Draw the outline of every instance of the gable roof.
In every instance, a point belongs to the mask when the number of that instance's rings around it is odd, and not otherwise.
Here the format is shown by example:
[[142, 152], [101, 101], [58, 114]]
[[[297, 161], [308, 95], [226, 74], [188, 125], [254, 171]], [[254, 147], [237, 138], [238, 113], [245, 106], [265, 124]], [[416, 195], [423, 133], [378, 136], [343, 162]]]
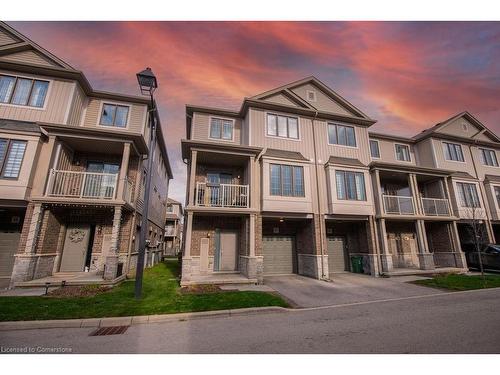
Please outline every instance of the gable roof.
[[305, 100], [293, 91], [293, 89], [307, 84], [311, 84], [319, 89], [324, 94], [330, 98], [330, 99], [354, 115], [352, 117], [360, 118], [376, 122], [370, 118], [359, 109], [352, 104], [314, 76], [310, 76], [278, 87], [248, 98], [249, 100], [260, 101], [270, 97], [276, 94], [280, 93], [290, 98], [294, 98], [295, 101], [304, 108], [319, 112], [324, 112], [319, 110], [312, 103]]
[[471, 141], [477, 135], [485, 133], [496, 142], [500, 142], [500, 138], [483, 124], [475, 117], [467, 111], [463, 111], [423, 131], [412, 138], [413, 140], [418, 141], [436, 134], [440, 130], [447, 126], [459, 118], [463, 118], [475, 126], [480, 129], [477, 133], [470, 137]]
[[167, 198], [167, 203], [173, 204], [182, 205], [181, 203], [171, 198]]

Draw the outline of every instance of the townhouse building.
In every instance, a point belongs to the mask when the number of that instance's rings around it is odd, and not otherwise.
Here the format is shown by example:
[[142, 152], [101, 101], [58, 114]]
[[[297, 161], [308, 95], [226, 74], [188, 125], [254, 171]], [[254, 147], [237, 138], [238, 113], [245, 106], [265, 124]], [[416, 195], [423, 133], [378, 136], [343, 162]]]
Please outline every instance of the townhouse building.
[[191, 105], [186, 106], [186, 139], [182, 140], [182, 156], [188, 166], [186, 215], [182, 271], [182, 285], [203, 282], [262, 282], [264, 275], [296, 273], [320, 279], [334, 278], [335, 273], [353, 270], [352, 259], [361, 260], [363, 272], [374, 275], [414, 272], [439, 268], [459, 272], [467, 267], [461, 247], [470, 239], [467, 228], [471, 209], [478, 208], [487, 228], [485, 242], [494, 242], [498, 228], [500, 189], [497, 153], [500, 147], [497, 137], [469, 113], [461, 113], [411, 138], [368, 131], [375, 121], [314, 77], [309, 77], [245, 99], [238, 111]]
[[182, 243], [182, 228], [183, 208], [181, 203], [173, 199], [168, 198], [167, 203], [167, 208], [165, 230], [165, 255], [170, 256], [174, 256], [178, 255], [181, 249]]
[[83, 74], [30, 40], [5, 23], [0, 24], [0, 280], [3, 286], [18, 285], [50, 276], [63, 275], [66, 281], [76, 280], [83, 273], [94, 276], [94, 281], [116, 282], [135, 268], [142, 211], [144, 204], [144, 182], [147, 174], [151, 172], [153, 181], [150, 197], [148, 265], [160, 259], [163, 245], [168, 183], [172, 175], [159, 117], [155, 116], [158, 142], [154, 154], [154, 168], [147, 171], [147, 158], [150, 132], [149, 117], [149, 98], [94, 90]]

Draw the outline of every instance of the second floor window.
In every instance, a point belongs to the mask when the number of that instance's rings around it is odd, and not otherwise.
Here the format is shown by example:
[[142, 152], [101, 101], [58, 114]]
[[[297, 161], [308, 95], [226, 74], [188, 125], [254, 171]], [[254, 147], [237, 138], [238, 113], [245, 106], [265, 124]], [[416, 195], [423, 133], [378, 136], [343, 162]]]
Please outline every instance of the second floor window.
[[333, 144], [354, 147], [356, 147], [356, 142], [355, 131], [354, 127], [336, 124], [328, 124], [328, 136], [329, 144]]
[[19, 177], [20, 170], [24, 155], [26, 149], [27, 143], [26, 141], [18, 140], [0, 139], [0, 178], [11, 178], [15, 179]]
[[497, 205], [499, 209], [500, 207], [500, 188], [499, 186], [495, 186], [494, 188], [496, 200], [497, 200]]
[[127, 123], [129, 108], [128, 106], [117, 105], [111, 104], [104, 104], [101, 115], [100, 124], [105, 126], [126, 127]]
[[409, 145], [395, 144], [396, 158], [399, 161], [411, 161], [409, 149]]
[[498, 167], [498, 163], [495, 151], [490, 149], [480, 149], [481, 161], [483, 165]]
[[0, 103], [4, 103], [25, 106], [41, 108], [44, 106], [46, 94], [48, 90], [49, 82], [45, 81], [4, 75], [0, 75]]
[[305, 196], [304, 183], [303, 167], [299, 166], [282, 165], [276, 164], [270, 164], [270, 194], [276, 196], [286, 196], [303, 197]]
[[365, 188], [364, 177], [363, 173], [358, 172], [344, 171], [336, 171], [336, 177], [337, 199], [342, 200], [353, 200], [366, 201], [366, 193]]
[[210, 129], [210, 138], [228, 140], [233, 140], [233, 122], [232, 120], [216, 118], [211, 118]]
[[461, 146], [462, 145], [458, 144], [443, 142], [444, 152], [446, 161], [447, 160], [464, 162], [464, 158]]
[[481, 207], [477, 191], [475, 184], [467, 183], [463, 183], [457, 182], [456, 187], [457, 185], [458, 194], [461, 207], [474, 208]]
[[298, 119], [294, 117], [290, 117], [277, 115], [273, 114], [267, 114], [267, 136], [273, 136], [286, 138], [299, 139], [298, 123]]
[[370, 149], [371, 157], [374, 158], [380, 158], [379, 142], [378, 141], [370, 140]]

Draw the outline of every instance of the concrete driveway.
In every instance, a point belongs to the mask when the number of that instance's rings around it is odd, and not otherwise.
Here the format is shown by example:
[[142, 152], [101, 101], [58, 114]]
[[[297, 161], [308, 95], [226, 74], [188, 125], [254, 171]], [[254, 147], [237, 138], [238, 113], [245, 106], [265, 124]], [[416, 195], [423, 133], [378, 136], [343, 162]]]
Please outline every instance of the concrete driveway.
[[439, 294], [444, 292], [439, 290], [407, 283], [407, 281], [414, 280], [423, 277], [410, 277], [376, 278], [367, 275], [348, 273], [340, 273], [333, 276], [331, 282], [322, 281], [298, 275], [276, 276], [265, 277], [264, 283], [275, 290], [297, 307], [312, 307], [336, 305], [379, 300], [409, 297], [422, 295]]

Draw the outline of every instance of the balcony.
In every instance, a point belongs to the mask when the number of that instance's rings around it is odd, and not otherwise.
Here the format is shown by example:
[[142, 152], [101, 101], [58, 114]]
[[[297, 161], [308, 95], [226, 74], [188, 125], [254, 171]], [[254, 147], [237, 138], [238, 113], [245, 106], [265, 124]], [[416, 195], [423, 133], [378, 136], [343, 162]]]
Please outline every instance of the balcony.
[[175, 228], [171, 226], [167, 226], [165, 229], [165, 234], [166, 238], [167, 236], [172, 237], [170, 236], [175, 236]]
[[448, 199], [436, 198], [421, 198], [424, 214], [428, 216], [450, 216], [450, 208]]
[[413, 201], [413, 197], [409, 196], [403, 196], [389, 195], [383, 194], [384, 211], [386, 214], [407, 215], [415, 215], [415, 210]]
[[228, 208], [249, 208], [249, 185], [221, 184], [213, 184], [202, 182], [196, 183], [195, 202], [196, 206]]
[[[118, 174], [104, 173], [85, 172], [51, 169], [48, 182], [47, 195], [52, 197], [69, 198], [107, 200], [117, 199]], [[133, 195], [133, 182], [127, 178], [125, 182], [123, 193], [123, 199], [129, 203], [132, 203]]]

